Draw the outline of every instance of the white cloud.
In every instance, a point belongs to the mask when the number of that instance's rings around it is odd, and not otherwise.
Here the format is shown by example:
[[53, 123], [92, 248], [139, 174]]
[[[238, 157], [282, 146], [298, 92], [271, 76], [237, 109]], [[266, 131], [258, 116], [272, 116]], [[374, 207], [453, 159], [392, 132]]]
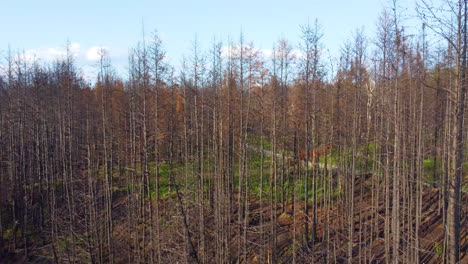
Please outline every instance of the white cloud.
[[[18, 55], [21, 59], [24, 59], [29, 61], [37, 59], [39, 60], [50, 61], [65, 58], [67, 54], [67, 47], [52, 47], [46, 48], [42, 48], [32, 49], [27, 50], [22, 53]], [[68, 48], [68, 52], [76, 59], [80, 53], [80, 43], [72, 42]]]
[[[228, 55], [236, 56], [236, 55], [240, 49], [240, 45], [236, 45], [232, 46], [225, 46], [221, 47], [221, 55], [223, 58], [227, 58], [230, 56]], [[268, 60], [272, 58], [273, 54], [273, 50], [271, 49], [259, 49], [255, 47], [254, 46], [253, 52], [258, 52], [261, 57], [262, 55], [264, 59]], [[244, 47], [249, 47], [249, 45], [244, 45]]]
[[80, 53], [80, 48], [81, 50], [80, 44], [75, 42], [76, 43], [71, 43], [70, 46], [70, 50], [72, 53], [73, 54], [76, 56], [78, 56]]
[[221, 47], [221, 57], [226, 58], [228, 58], [231, 52], [232, 47], [230, 46], [225, 46]]
[[89, 48], [86, 53], [86, 59], [90, 61], [98, 61], [100, 58], [103, 52], [108, 53], [109, 49], [107, 47], [103, 46], [94, 46], [90, 48]]
[[3, 76], [7, 74], [7, 71], [5, 65], [1, 65], [0, 63], [0, 76]]
[[[224, 58], [229, 58], [229, 55], [236, 56], [240, 47], [240, 45], [236, 45], [232, 46], [223, 46], [221, 49], [221, 56]], [[272, 49], [259, 49], [255, 47], [254, 48], [254, 52], [258, 52], [263, 58], [264, 60], [268, 61], [272, 59], [274, 54], [274, 50]], [[290, 55], [295, 57], [296, 59], [300, 59], [305, 58], [305, 56], [304, 52], [298, 49], [292, 49]]]
[[261, 52], [263, 54], [264, 58], [269, 60], [270, 59], [272, 58], [273, 54], [273, 50], [271, 49], [262, 49]]
[[305, 56], [306, 54], [302, 51], [297, 49], [294, 49], [293, 48], [292, 53], [295, 57], [297, 59], [303, 59], [307, 56]]

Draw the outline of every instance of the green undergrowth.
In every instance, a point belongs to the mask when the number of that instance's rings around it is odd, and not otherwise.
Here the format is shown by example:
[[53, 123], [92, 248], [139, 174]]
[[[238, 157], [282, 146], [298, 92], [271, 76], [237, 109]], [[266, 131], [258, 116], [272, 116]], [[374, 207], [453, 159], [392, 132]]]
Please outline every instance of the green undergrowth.
[[255, 147], [260, 149], [263, 145], [263, 149], [266, 150], [271, 150], [273, 149], [272, 145], [270, 141], [267, 137], [263, 137], [263, 139], [259, 136], [252, 136], [248, 138], [247, 143], [248, 144]]
[[[276, 180], [273, 173], [271, 152], [265, 152], [262, 157], [259, 147], [261, 143], [260, 137], [251, 137], [248, 142], [254, 147], [247, 150], [247, 170], [240, 180], [239, 175], [239, 156], [235, 157], [233, 186], [235, 194], [241, 189], [244, 194], [247, 188], [249, 197], [269, 200], [272, 194], [275, 201], [281, 201], [283, 197], [286, 201], [290, 202], [292, 198], [306, 200], [304, 167], [301, 167], [301, 174], [297, 176], [296, 167], [290, 158], [286, 159], [283, 170], [282, 158], [277, 159]], [[158, 167], [154, 161], [149, 163], [150, 193], [146, 198], [156, 199], [156, 176], [159, 180], [159, 198], [164, 199], [175, 197], [176, 190], [170, 179], [172, 173], [180, 192], [183, 196], [198, 197], [199, 180], [203, 180], [203, 189], [207, 200], [214, 187], [214, 179], [222, 175], [214, 175], [214, 170], [211, 153], [206, 152], [205, 157], [201, 164], [203, 167], [202, 174], [198, 174], [198, 163], [193, 159], [186, 165], [177, 163], [172, 170], [167, 162], [161, 162]], [[321, 199], [325, 196], [338, 197], [342, 195], [342, 190], [338, 189], [336, 174], [332, 180], [327, 174], [323, 177], [324, 170], [315, 168], [309, 170], [307, 201], [313, 201], [314, 191], [313, 178], [314, 169], [317, 178], [315, 190], [317, 199]], [[378, 144], [369, 144], [358, 149], [355, 159], [357, 172], [364, 173], [364, 169], [371, 170], [374, 163], [372, 159], [374, 151], [378, 151]], [[330, 153], [319, 158], [319, 162], [330, 166], [339, 167], [351, 163], [353, 153], [349, 150], [339, 153], [338, 149], [333, 148]], [[427, 157], [424, 161], [424, 180], [429, 183], [433, 181], [434, 161]], [[124, 186], [119, 188], [135, 192], [141, 188], [141, 165], [133, 171], [135, 181], [133, 186]], [[464, 192], [468, 191], [467, 181], [468, 162], [463, 163], [464, 177], [462, 188]], [[268, 151], [272, 148], [268, 140], [263, 139], [263, 148]], [[120, 171], [116, 168], [112, 168], [113, 177], [117, 177]], [[126, 170], [123, 177], [130, 177], [130, 170]], [[286, 152], [285, 157], [291, 157], [291, 153]], [[160, 168], [156, 174], [156, 167]], [[241, 183], [243, 188], [238, 188]], [[437, 176], [441, 172], [437, 170]], [[333, 184], [332, 188], [328, 184]]]

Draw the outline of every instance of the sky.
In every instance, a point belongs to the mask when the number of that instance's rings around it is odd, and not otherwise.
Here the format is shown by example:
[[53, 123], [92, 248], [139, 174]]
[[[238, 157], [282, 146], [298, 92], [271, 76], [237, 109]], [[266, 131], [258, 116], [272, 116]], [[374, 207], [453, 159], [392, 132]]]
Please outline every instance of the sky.
[[[358, 29], [363, 28], [366, 34], [371, 36], [375, 31], [375, 25], [384, 7], [390, 5], [390, 0], [288, 0], [284, 1], [244, 0], [227, 1], [217, 0], [168, 0], [164, 1], [156, 0], [83, 0], [79, 1], [57, 0], [1, 0], [0, 29], [0, 65], [5, 57], [9, 46], [13, 52], [24, 52], [30, 57], [35, 56], [45, 63], [63, 55], [65, 44], [69, 41], [78, 65], [89, 78], [96, 70], [99, 47], [103, 47], [109, 52], [112, 63], [118, 73], [126, 75], [128, 51], [143, 39], [143, 30], [148, 38], [155, 29], [159, 33], [171, 64], [175, 66], [179, 65], [183, 55], [189, 54], [195, 38], [202, 48], [208, 51], [214, 38], [225, 43], [230, 39], [236, 41], [242, 31], [245, 42], [253, 42], [256, 47], [263, 50], [271, 50], [275, 42], [280, 38], [286, 38], [296, 47], [300, 40], [300, 25], [311, 24], [317, 19], [323, 30], [323, 42], [326, 49], [332, 54], [338, 54], [340, 47]], [[414, 9], [414, 0], [398, 0], [403, 9]]]

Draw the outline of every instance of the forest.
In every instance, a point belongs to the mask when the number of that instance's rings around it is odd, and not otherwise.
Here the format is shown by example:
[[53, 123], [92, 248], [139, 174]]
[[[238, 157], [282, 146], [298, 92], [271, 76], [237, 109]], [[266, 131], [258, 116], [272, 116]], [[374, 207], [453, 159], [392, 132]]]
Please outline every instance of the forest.
[[0, 263], [468, 263], [468, 197], [467, 96], [468, 0], [445, 0], [440, 7], [432, 6], [431, 1], [418, 1], [418, 24], [406, 25], [396, 4], [381, 11], [374, 33], [367, 35], [359, 29], [344, 43], [337, 58], [329, 58], [325, 52], [324, 33], [320, 21], [302, 24], [299, 44], [279, 37], [271, 54], [266, 54], [241, 33], [227, 42], [213, 40], [211, 47], [203, 48], [194, 40], [180, 67], [169, 64], [161, 35], [155, 30], [130, 49], [127, 75], [117, 75], [106, 49], [100, 49], [96, 80], [86, 80], [68, 47], [66, 57], [47, 63], [27, 59], [23, 53], [7, 49], [0, 62]]

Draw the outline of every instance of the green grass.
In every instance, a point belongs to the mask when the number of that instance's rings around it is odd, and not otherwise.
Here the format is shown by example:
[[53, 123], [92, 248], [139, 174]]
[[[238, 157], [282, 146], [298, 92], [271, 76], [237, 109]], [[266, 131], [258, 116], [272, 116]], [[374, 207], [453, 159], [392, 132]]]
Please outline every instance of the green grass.
[[263, 144], [263, 149], [268, 150], [272, 150], [273, 148], [271, 143], [267, 137], [265, 136], [264, 136], [262, 141], [262, 138], [259, 136], [252, 136], [247, 140], [248, 144], [252, 145], [252, 146], [260, 148]]
[[[169, 164], [165, 163], [161, 163], [159, 167], [159, 192], [160, 198], [164, 199], [176, 194], [175, 189], [171, 188], [170, 177], [170, 168]], [[156, 187], [157, 189], [156, 182], [156, 165], [153, 161], [150, 165], [150, 176], [151, 174], [150, 185], [151, 195], [152, 199], [156, 199]], [[176, 168], [176, 170], [180, 169], [181, 168]]]
[[[7, 241], [13, 239], [14, 234], [12, 233], [14, 233], [14, 229], [12, 228], [8, 228], [4, 231], [3, 235], [3, 239]], [[21, 231], [18, 227], [17, 233], [21, 234]]]
[[327, 165], [337, 166], [339, 162], [339, 157], [337, 151], [338, 150], [332, 149], [331, 153], [319, 157], [319, 163], [321, 163], [325, 164], [326, 161]]
[[[246, 174], [248, 182], [243, 179], [242, 185], [248, 184], [248, 188], [249, 196], [259, 197], [262, 192], [262, 198], [266, 200], [270, 199], [270, 188], [272, 157], [264, 154], [262, 163], [258, 147], [262, 147], [267, 150], [272, 148], [271, 144], [265, 137], [262, 144], [260, 137], [251, 137], [247, 141], [257, 149], [249, 149], [248, 154], [247, 174]], [[293, 189], [295, 192], [295, 198], [303, 200], [306, 198], [304, 193], [305, 183], [303, 172], [301, 177], [292, 176], [292, 169], [287, 167], [284, 176], [281, 178], [281, 160], [278, 159], [278, 165], [277, 186], [273, 194], [273, 198], [279, 201], [284, 190], [288, 200], [291, 199]], [[149, 164], [150, 190], [150, 195], [153, 200], [156, 196], [156, 174], [159, 178], [159, 197], [163, 199], [169, 198], [175, 196], [175, 190], [170, 181], [171, 170], [168, 163], [162, 162], [157, 166], [152, 160]], [[189, 193], [184, 195], [196, 195], [198, 183], [197, 166], [196, 161], [192, 161], [187, 165], [177, 163], [172, 172], [175, 176], [176, 182], [181, 187], [179, 191], [184, 193], [186, 189], [186, 182]], [[204, 180], [204, 190], [208, 195], [210, 186], [214, 177], [220, 177], [220, 175], [213, 175], [213, 168], [210, 153], [207, 153], [206, 157], [203, 161], [203, 165], [204, 169], [202, 177]], [[343, 155], [340, 156], [337, 149], [332, 149], [331, 153], [319, 158], [319, 162], [334, 166], [338, 166]], [[327, 187], [328, 181], [322, 182], [322, 177], [317, 175], [317, 199], [321, 199], [330, 189]], [[364, 167], [365, 161], [364, 154], [369, 151], [370, 156], [377, 146], [373, 143], [359, 150], [362, 160], [358, 160], [358, 164]], [[141, 166], [137, 166], [134, 172], [136, 175], [136, 181], [133, 186], [119, 187], [124, 190], [135, 188], [140, 188], [141, 180]], [[238, 159], [236, 156], [234, 170], [234, 179], [233, 186], [237, 192], [239, 188], [239, 168]], [[307, 200], [313, 201], [313, 184], [311, 175], [309, 181]], [[335, 197], [341, 195], [341, 191], [337, 189], [332, 189], [330, 196]], [[119, 172], [116, 167], [112, 169], [113, 177], [119, 176]], [[125, 169], [122, 177], [129, 177], [129, 170]], [[263, 184], [261, 184], [261, 171], [263, 165]], [[348, 153], [344, 158], [350, 158], [352, 154]], [[285, 156], [291, 156], [293, 153], [286, 152]], [[318, 175], [324, 172], [320, 169]], [[102, 167], [98, 173], [103, 172]], [[155, 173], [158, 166], [159, 172]], [[290, 177], [295, 177], [292, 181]], [[311, 168], [309, 172], [314, 171]], [[281, 181], [283, 177], [284, 182]]]

